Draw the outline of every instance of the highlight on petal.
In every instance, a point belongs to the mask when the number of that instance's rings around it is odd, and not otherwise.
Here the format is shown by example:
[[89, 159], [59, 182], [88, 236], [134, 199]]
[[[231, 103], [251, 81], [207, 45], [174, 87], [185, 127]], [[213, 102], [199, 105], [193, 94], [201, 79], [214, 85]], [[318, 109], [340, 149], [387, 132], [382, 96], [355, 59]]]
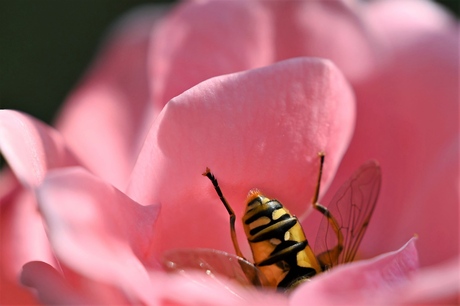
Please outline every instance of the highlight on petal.
[[121, 20], [97, 57], [93, 67], [84, 78], [82, 84], [69, 97], [56, 125], [58, 129], [67, 140], [70, 147], [92, 172], [119, 188], [125, 188], [125, 184], [154, 115], [155, 101], [150, 98], [147, 65], [149, 61], [149, 40], [151, 30], [163, 14], [163, 10], [155, 6], [153, 10], [144, 8], [132, 12]]
[[[409, 46], [419, 40], [423, 40], [430, 36], [439, 34], [448, 35], [450, 31], [454, 31], [457, 23], [454, 16], [446, 12], [443, 8], [432, 1], [402, 0], [391, 0], [387, 1], [376, 1], [364, 4], [365, 14], [363, 14], [368, 26], [376, 37], [384, 43], [380, 47], [404, 48]], [[420, 50], [419, 54], [423, 54], [424, 50]], [[445, 30], [452, 28], [449, 32]]]
[[95, 282], [109, 285], [119, 289], [131, 299], [143, 301], [147, 299], [149, 282], [146, 267], [156, 264], [149, 254], [152, 231], [158, 208], [154, 206], [140, 206], [110, 185], [91, 175], [80, 168], [69, 168], [62, 170], [57, 170], [49, 174], [42, 185], [38, 187], [37, 192], [40, 210], [43, 214], [51, 244], [58, 259], [65, 268], [76, 278], [82, 277]]
[[355, 305], [372, 305], [390, 303], [400, 294], [399, 289], [408, 284], [413, 273], [418, 267], [418, 255], [415, 246], [415, 242], [416, 238], [412, 238], [408, 243], [399, 250], [381, 255], [373, 259], [360, 261], [335, 267], [330, 271], [317, 276], [310, 282], [303, 285], [294, 291], [290, 299], [290, 305], [298, 305], [306, 301], [315, 305], [336, 305], [340, 304]]
[[57, 131], [41, 122], [30, 116], [16, 111], [8, 110], [0, 110], [0, 150], [17, 178], [26, 186], [32, 188], [40, 184], [47, 172], [51, 169], [60, 167], [77, 165], [78, 164], [74, 156], [68, 149], [64, 141]]
[[[218, 198], [210, 182], [201, 174], [208, 166], [217, 178], [224, 193], [237, 215], [241, 215], [248, 190], [258, 188], [268, 196], [279, 199], [296, 215], [309, 208], [318, 174], [319, 164], [318, 152], [326, 151], [323, 186], [324, 190], [330, 181], [351, 136], [355, 114], [353, 94], [343, 76], [331, 62], [319, 59], [296, 58], [267, 67], [210, 79], [187, 91], [169, 102], [154, 124], [146, 140], [132, 175], [128, 195], [140, 203], [162, 203], [162, 211], [157, 223], [156, 231], [162, 234], [154, 237], [154, 248], [159, 256], [166, 249], [181, 247], [207, 247], [227, 251], [232, 251], [228, 230], [228, 214]], [[240, 239], [245, 239], [241, 230]]]

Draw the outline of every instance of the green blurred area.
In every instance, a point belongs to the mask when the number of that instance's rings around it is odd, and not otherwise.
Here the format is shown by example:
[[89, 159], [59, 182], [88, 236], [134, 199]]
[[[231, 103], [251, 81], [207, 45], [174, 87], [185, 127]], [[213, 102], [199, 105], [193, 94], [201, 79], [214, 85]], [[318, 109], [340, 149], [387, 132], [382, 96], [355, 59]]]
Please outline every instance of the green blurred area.
[[[143, 0], [0, 0], [0, 108], [11, 108], [24, 111], [46, 122], [51, 122], [55, 113], [68, 94], [74, 87], [86, 69], [89, 65], [108, 29], [121, 15], [130, 9], [140, 5], [154, 2]], [[437, 1], [447, 7], [458, 15], [459, 7], [459, 1]]]

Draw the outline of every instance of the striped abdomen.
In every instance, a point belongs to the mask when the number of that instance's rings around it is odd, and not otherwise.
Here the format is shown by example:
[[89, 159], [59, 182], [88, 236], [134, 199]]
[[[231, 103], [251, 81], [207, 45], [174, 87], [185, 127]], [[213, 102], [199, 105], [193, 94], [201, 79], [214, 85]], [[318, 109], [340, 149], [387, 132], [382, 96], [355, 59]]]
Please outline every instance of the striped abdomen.
[[322, 271], [312, 250], [309, 245], [302, 228], [296, 217], [292, 215], [280, 202], [268, 198], [264, 196], [257, 190], [251, 190], [248, 196], [246, 212], [243, 217], [243, 224], [253, 255], [256, 266], [262, 271], [267, 278], [271, 286], [282, 288], [290, 287], [300, 279], [305, 278], [307, 279]]

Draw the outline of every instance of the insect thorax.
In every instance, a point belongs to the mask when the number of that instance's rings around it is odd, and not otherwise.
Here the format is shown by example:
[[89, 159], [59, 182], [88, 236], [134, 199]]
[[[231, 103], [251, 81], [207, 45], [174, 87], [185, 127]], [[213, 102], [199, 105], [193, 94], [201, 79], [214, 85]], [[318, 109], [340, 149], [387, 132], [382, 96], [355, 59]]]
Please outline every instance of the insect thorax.
[[298, 278], [305, 277], [310, 277], [322, 271], [313, 252], [309, 246], [302, 228], [296, 217], [291, 214], [279, 201], [265, 197], [257, 190], [251, 190], [248, 196], [246, 211], [243, 217], [243, 225], [254, 257], [255, 265], [265, 274], [271, 286], [278, 287], [287, 287]]

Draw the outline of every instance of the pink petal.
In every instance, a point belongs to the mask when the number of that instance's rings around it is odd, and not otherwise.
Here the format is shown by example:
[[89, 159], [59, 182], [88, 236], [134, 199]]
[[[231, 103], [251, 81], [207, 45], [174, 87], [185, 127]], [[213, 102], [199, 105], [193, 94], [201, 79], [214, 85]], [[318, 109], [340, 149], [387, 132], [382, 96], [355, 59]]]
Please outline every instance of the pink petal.
[[152, 78], [152, 95], [157, 102], [164, 103], [202, 81], [211, 77], [264, 66], [286, 59], [301, 56], [319, 56], [330, 59], [339, 66], [346, 76], [356, 80], [373, 68], [378, 59], [374, 53], [375, 46], [370, 41], [368, 32], [355, 12], [340, 1], [202, 1], [200, 2], [184, 2], [178, 5], [156, 29], [152, 38], [152, 60], [149, 64]]
[[79, 168], [70, 168], [65, 170], [56, 171], [48, 175], [44, 182], [38, 189], [39, 206], [47, 226], [49, 238], [57, 257], [63, 265], [69, 269], [71, 274], [78, 278], [83, 277], [94, 282], [111, 285], [136, 299], [146, 299], [148, 278], [145, 266], [155, 264], [149, 253], [150, 243], [154, 221], [157, 213], [157, 207], [149, 206], [141, 206], [135, 203], [113, 187]]
[[39, 121], [27, 115], [16, 111], [6, 110], [0, 110], [0, 148], [1, 152], [17, 178], [27, 187], [33, 187], [39, 184], [50, 169], [61, 167], [76, 165], [77, 163], [74, 157], [67, 147], [64, 141], [58, 132]]
[[0, 205], [2, 205], [14, 197], [20, 187], [20, 184], [14, 174], [9, 167], [4, 167], [0, 172], [0, 186], [2, 186], [2, 188], [0, 188]]
[[[375, 8], [370, 6], [367, 18], [382, 46], [382, 65], [368, 81], [355, 84], [358, 103], [358, 114], [355, 134], [337, 176], [337, 182], [343, 181], [362, 160], [373, 157], [381, 162], [383, 177], [382, 191], [367, 236], [372, 238], [363, 241], [363, 249], [369, 256], [379, 254], [397, 246], [414, 233], [419, 235], [420, 260], [423, 266], [438, 263], [457, 255], [459, 247], [458, 162], [459, 133], [458, 126], [458, 87], [460, 83], [458, 71], [458, 23], [431, 3], [424, 1], [381, 1], [375, 2]], [[390, 219], [393, 226], [387, 227]]]
[[[0, 226], [2, 255], [0, 259], [2, 286], [9, 282], [12, 288], [13, 284], [17, 282], [18, 276], [23, 264], [32, 260], [41, 260], [54, 265], [55, 261], [43, 227], [42, 219], [37, 209], [35, 197], [30, 189], [40, 184], [46, 174], [50, 169], [74, 165], [78, 163], [72, 154], [67, 148], [61, 136], [52, 128], [27, 115], [15, 111], [5, 110], [0, 110], [0, 150], [11, 168], [2, 171], [0, 183]], [[9, 295], [18, 302], [22, 298], [17, 296], [23, 291], [18, 287], [15, 294], [13, 289], [8, 290]]]
[[415, 305], [425, 304], [438, 305], [457, 305], [460, 301], [460, 258], [458, 257], [438, 265], [423, 269], [417, 273], [408, 285], [401, 289], [400, 300], [401, 303]]
[[17, 280], [13, 281], [4, 279], [0, 271], [0, 287], [2, 290], [0, 297], [0, 301], [1, 305], [39, 305], [38, 302], [31, 292], [25, 287], [18, 284]]
[[[148, 290], [151, 297], [145, 304], [150, 305], [235, 305], [235, 302], [239, 305], [287, 305], [287, 296], [270, 292], [264, 292], [258, 291], [253, 288], [242, 288], [205, 274], [172, 275], [157, 272], [151, 275], [151, 282]], [[127, 304], [134, 301], [120, 299], [114, 291], [111, 295], [101, 295], [99, 291], [92, 295], [82, 289], [89, 286], [81, 283], [79, 287], [74, 286], [52, 267], [42, 262], [30, 262], [24, 266], [21, 281], [25, 285], [36, 289], [40, 302], [46, 304]], [[97, 290], [108, 289], [97, 286]]]
[[[155, 31], [152, 41], [152, 60], [149, 64], [152, 78], [153, 97], [158, 101], [165, 104], [171, 99], [204, 80], [216, 76], [262, 66], [272, 63], [273, 59], [273, 47], [270, 40], [272, 33], [268, 32], [266, 27], [270, 20], [262, 5], [255, 1], [204, 1], [200, 2], [181, 2]], [[221, 18], [224, 12], [226, 18]]]
[[387, 50], [391, 49], [396, 50], [396, 49], [413, 48], [413, 45], [425, 40], [431, 36], [434, 38], [440, 34], [450, 36], [449, 32], [454, 31], [457, 23], [453, 16], [448, 13], [434, 2], [430, 1], [406, 0], [389, 0], [385, 1], [376, 1], [364, 7], [365, 13], [363, 16], [376, 37], [382, 44], [380, 46]]
[[411, 274], [418, 268], [418, 258], [415, 246], [415, 239], [413, 238], [407, 244], [397, 251], [381, 255], [373, 259], [357, 262], [336, 267], [330, 271], [316, 277], [310, 282], [303, 285], [294, 291], [290, 299], [290, 305], [299, 305], [307, 301], [314, 305], [366, 305], [389, 304], [393, 301], [399, 292], [398, 290], [409, 282]]
[[37, 292], [40, 303], [49, 305], [52, 304], [88, 304], [96, 302], [90, 298], [84, 296], [69, 284], [59, 272], [54, 269], [54, 268], [43, 262], [37, 261], [27, 263], [24, 267], [21, 277], [21, 282], [26, 286], [34, 288]]
[[273, 37], [272, 48], [276, 49], [274, 61], [301, 56], [321, 57], [333, 61], [351, 83], [364, 79], [380, 61], [377, 47], [359, 13], [359, 8], [355, 9], [344, 1], [261, 1], [269, 10], [272, 16], [271, 24], [265, 24], [266, 29], [276, 24]]
[[157, 21], [162, 11], [149, 10], [143, 11], [139, 10], [130, 14], [119, 24], [100, 54], [93, 67], [85, 77], [80, 87], [70, 96], [56, 126], [66, 138], [71, 148], [92, 172], [118, 187], [123, 188], [128, 177], [141, 145], [152, 119], [155, 106], [149, 95], [149, 86], [147, 76], [148, 50], [150, 32], [152, 27]]
[[253, 287], [249, 288], [242, 287], [221, 279], [213, 275], [209, 275], [202, 273], [190, 273], [184, 274], [168, 274], [170, 275], [158, 274], [152, 275], [152, 289], [158, 300], [162, 301], [162, 305], [249, 305], [259, 306], [266, 305], [280, 306], [288, 304], [288, 296], [271, 291], [259, 290]]
[[163, 205], [156, 227], [156, 235], [153, 244], [157, 255], [167, 249], [181, 247], [210, 247], [232, 252], [228, 229], [228, 215], [208, 180], [200, 175], [208, 165], [218, 179], [225, 195], [237, 214], [241, 216], [247, 193], [251, 188], [258, 187], [269, 196], [278, 198], [296, 214], [308, 209], [316, 182], [319, 164], [318, 151], [325, 151], [327, 155], [323, 188], [327, 186], [345, 148], [353, 126], [354, 115], [353, 96], [341, 74], [332, 63], [323, 60], [298, 58], [276, 64], [268, 67], [210, 79], [189, 90], [169, 102], [156, 122], [147, 138], [133, 173], [128, 194], [140, 203], [159, 203]]
[[[126, 293], [109, 286], [81, 276], [75, 282], [75, 276], [72, 283], [72, 271], [65, 271], [65, 277], [54, 268], [43, 262], [36, 261], [25, 264], [21, 276], [21, 281], [24, 285], [32, 288], [36, 291], [38, 300], [42, 303], [47, 305], [54, 304], [62, 304], [111, 305], [134, 304], [140, 302], [135, 299], [129, 299], [129, 296], [123, 295]], [[154, 305], [152, 302], [150, 305]]]
[[51, 264], [55, 263], [54, 256], [51, 251], [47, 236], [46, 236], [40, 214], [37, 209], [36, 201], [32, 193], [23, 189], [17, 189], [15, 195], [9, 199], [0, 198], [0, 240], [1, 250], [0, 263], [2, 274], [5, 278], [15, 282], [22, 267], [22, 265], [31, 260], [40, 260], [45, 261]]
[[[18, 284], [18, 276], [22, 265], [33, 257], [40, 257], [40, 251], [33, 248], [45, 237], [42, 224], [40, 231], [35, 231], [34, 225], [28, 228], [32, 229], [28, 234], [23, 225], [32, 224], [36, 223], [28, 221], [24, 214], [24, 209], [20, 210], [13, 200], [15, 197], [15, 193], [20, 193], [17, 190], [8, 196], [0, 196], [0, 248], [1, 252], [0, 259], [0, 286], [1, 290], [0, 299], [0, 305], [20, 304], [27, 305], [32, 305], [36, 302], [32, 294], [25, 288]], [[7, 182], [5, 171], [0, 174], [0, 186]], [[48, 247], [48, 255], [51, 255], [50, 250]], [[14, 178], [12, 174], [8, 172], [9, 176]], [[18, 222], [24, 219], [27, 222]], [[33, 221], [37, 220], [39, 218], [34, 218]], [[39, 235], [32, 235], [37, 232]], [[25, 239], [26, 243], [22, 243]]]
[[[260, 2], [248, 4], [235, 1], [188, 3], [178, 9], [164, 27], [165, 35], [158, 34], [158, 57], [162, 62], [152, 62], [151, 74], [164, 77], [166, 81], [158, 84], [155, 94], [165, 97], [158, 99], [165, 101], [207, 77], [240, 69], [258, 67], [289, 56], [318, 56], [332, 59], [351, 82], [357, 93], [358, 107], [358, 124], [354, 140], [343, 162], [334, 185], [324, 203], [362, 162], [370, 158], [376, 158], [381, 162], [384, 177], [380, 201], [375, 212], [367, 238], [375, 235], [378, 239], [364, 239], [363, 248], [368, 256], [394, 249], [415, 233], [420, 234], [421, 261], [423, 265], [439, 262], [458, 254], [458, 196], [451, 184], [458, 184], [458, 175], [454, 173], [459, 159], [452, 159], [446, 174], [435, 167], [444, 156], [458, 155], [458, 130], [456, 125], [458, 113], [458, 22], [431, 1], [396, 0], [367, 2], [349, 1], [347, 5], [337, 1]], [[222, 62], [218, 52], [207, 52], [212, 48], [219, 50], [221, 37], [231, 37], [222, 44], [224, 50], [231, 50]], [[435, 188], [420, 188], [429, 185], [432, 175], [444, 177]], [[391, 235], [381, 231], [389, 219], [395, 222]], [[216, 28], [198, 26], [207, 18], [215, 20]], [[429, 198], [444, 205], [432, 219], [433, 202]], [[213, 12], [219, 11], [219, 4], [222, 12], [228, 12], [229, 19]], [[436, 244], [437, 252], [431, 252], [432, 243]], [[310, 229], [315, 230], [314, 221], [309, 221]], [[440, 240], [432, 241], [432, 237], [447, 237]], [[414, 210], [422, 218], [414, 217]], [[256, 32], [242, 31], [249, 28]], [[173, 38], [166, 41], [160, 37]], [[445, 234], [453, 232], [452, 238]], [[241, 10], [246, 14], [235, 14]], [[427, 189], [429, 194], [421, 193]]]

